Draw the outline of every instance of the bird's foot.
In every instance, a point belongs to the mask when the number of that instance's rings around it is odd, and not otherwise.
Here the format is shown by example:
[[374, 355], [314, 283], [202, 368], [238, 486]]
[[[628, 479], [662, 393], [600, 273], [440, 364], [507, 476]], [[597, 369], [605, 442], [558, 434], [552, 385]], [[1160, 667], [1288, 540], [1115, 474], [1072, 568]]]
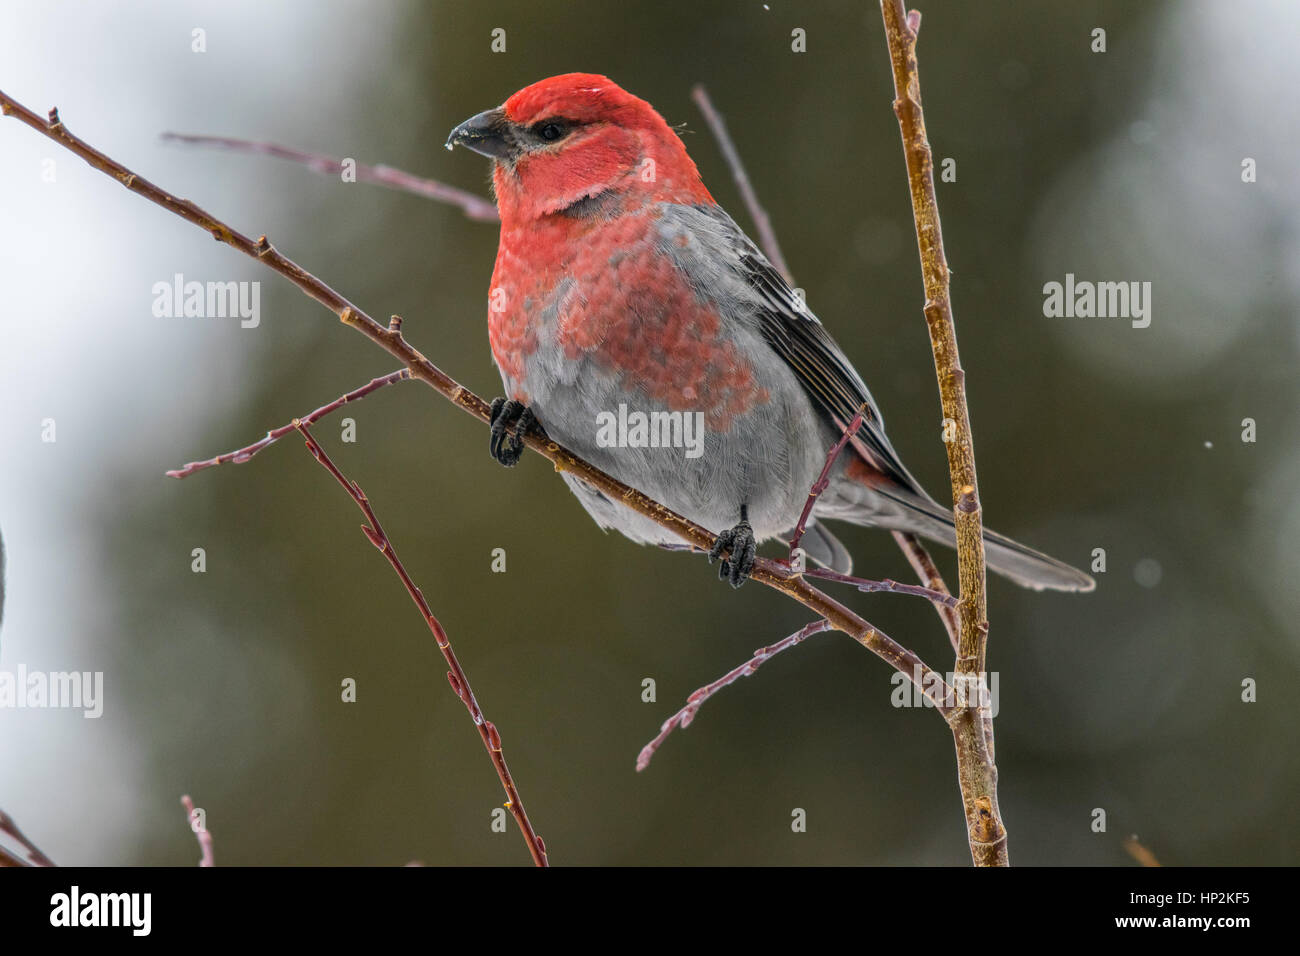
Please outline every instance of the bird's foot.
[[[491, 403], [491, 422], [490, 455], [503, 466], [512, 467], [521, 459], [525, 446], [523, 440], [530, 430], [541, 431], [541, 427], [531, 410], [524, 403], [499, 397]], [[515, 427], [513, 436], [507, 431], [512, 421]]]
[[736, 526], [719, 534], [709, 554], [710, 564], [725, 552], [729, 552], [729, 557], [723, 559], [719, 569], [719, 580], [729, 580], [733, 588], [739, 588], [749, 577], [756, 561], [756, 542], [751, 525], [747, 520], [742, 520]]

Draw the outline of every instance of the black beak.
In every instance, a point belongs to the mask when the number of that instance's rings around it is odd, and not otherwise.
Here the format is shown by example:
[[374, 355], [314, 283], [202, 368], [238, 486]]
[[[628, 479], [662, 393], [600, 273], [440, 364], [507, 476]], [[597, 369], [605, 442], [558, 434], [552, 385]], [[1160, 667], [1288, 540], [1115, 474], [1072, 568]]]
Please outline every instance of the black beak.
[[495, 159], [503, 160], [511, 158], [515, 152], [509, 140], [509, 124], [502, 108], [496, 108], [475, 115], [452, 130], [445, 144], [448, 150], [452, 150], [456, 144], [462, 145], [482, 155]]

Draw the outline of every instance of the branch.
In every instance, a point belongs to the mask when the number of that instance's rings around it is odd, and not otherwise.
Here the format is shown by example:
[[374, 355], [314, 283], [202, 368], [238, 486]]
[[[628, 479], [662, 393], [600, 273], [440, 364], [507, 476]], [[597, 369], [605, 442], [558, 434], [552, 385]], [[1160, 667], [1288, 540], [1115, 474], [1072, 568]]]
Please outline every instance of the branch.
[[806, 525], [817, 499], [829, 487], [829, 476], [834, 463], [852, 436], [856, 434], [864, 419], [867, 407], [864, 403], [842, 433], [839, 439], [828, 452], [823, 468], [818, 477], [811, 487], [807, 500], [802, 510], [789, 544], [790, 562], [794, 562], [795, 558], [794, 554], [805, 532]]
[[721, 149], [745, 204], [755, 224], [763, 252], [785, 279], [793, 285], [793, 279], [781, 251], [768, 215], [760, 204], [738, 153], [727, 131], [724, 119], [714, 106], [704, 86], [700, 84], [694, 87], [692, 96], [710, 128]]
[[533, 829], [505, 760], [500, 735], [493, 723], [485, 718], [473, 693], [470, 683], [451, 646], [449, 637], [431, 610], [421, 591], [414, 583], [400, 560], [361, 488], [342, 473], [310, 433], [306, 423], [295, 422], [295, 427], [304, 437], [308, 450], [348, 493], [369, 522], [361, 528], [366, 537], [388, 560], [423, 617], [450, 669], [447, 675], [452, 690], [465, 705], [497, 772], [507, 797], [506, 806], [514, 817], [536, 865], [540, 867], [549, 866], [544, 843]]
[[8, 836], [19, 844], [26, 854], [26, 859], [19, 858], [0, 846], [0, 866], [10, 867], [25, 866], [52, 867], [57, 865], [39, 849], [24, 835], [10, 816], [0, 809], [0, 832]]
[[916, 535], [907, 532], [892, 531], [893, 537], [923, 584], [933, 591], [948, 596], [949, 601], [936, 602], [936, 608], [948, 634], [954, 653], [959, 649], [959, 623], [955, 609], [957, 601], [951, 598], [951, 594], [931, 555]]
[[926, 598], [940, 608], [956, 608], [958, 601], [948, 593], [923, 586], [903, 584], [891, 579], [874, 580], [864, 579], [822, 568], [817, 568], [803, 572], [805, 576], [852, 585], [860, 592], [869, 593], [887, 592], [912, 595]]
[[382, 387], [412, 378], [409, 369], [404, 368], [388, 375], [376, 378], [367, 384], [345, 394], [299, 419], [269, 431], [265, 437], [243, 448], [202, 461], [188, 463], [180, 468], [165, 472], [166, 476], [181, 479], [211, 467], [229, 463], [242, 464], [251, 459], [255, 454], [294, 430], [299, 424], [310, 425], [347, 403], [357, 401]]
[[[957, 675], [983, 674], [988, 628], [986, 602], [982, 516], [977, 487], [972, 435], [950, 301], [949, 272], [944, 252], [933, 177], [933, 165], [923, 117], [916, 49], [920, 13], [905, 14], [902, 0], [880, 0], [894, 79], [894, 105], [904, 148], [926, 298], [924, 309], [930, 336], [944, 417], [956, 423], [956, 439], [946, 443], [954, 507], [959, 578]], [[996, 771], [990, 750], [991, 722], [965, 705], [954, 710], [952, 724], [972, 858], [977, 865], [1008, 865], [1007, 835], [997, 803]]]
[[[377, 184], [456, 206], [472, 221], [499, 222], [499, 212], [491, 201], [449, 185], [383, 165], [369, 165], [353, 161], [357, 181]], [[330, 156], [302, 151], [271, 143], [224, 137], [164, 132], [160, 137], [165, 141], [216, 148], [234, 152], [265, 155], [288, 160], [305, 166], [313, 171], [327, 175], [337, 175], [343, 171], [343, 161]]]
[[764, 647], [755, 651], [752, 658], [711, 683], [694, 691], [687, 699], [687, 704], [661, 725], [660, 733], [640, 750], [635, 769], [640, 772], [648, 766], [654, 755], [673, 730], [680, 728], [684, 730], [693, 720], [700, 707], [718, 691], [744, 677], [750, 676], [768, 659], [816, 634], [830, 629], [830, 623], [824, 619], [810, 623], [799, 631], [770, 646]]
[[201, 857], [198, 867], [214, 867], [213, 840], [211, 833], [206, 829], [206, 823], [200, 827], [196, 825], [195, 815], [197, 811], [189, 794], [181, 796], [181, 802], [186, 811], [187, 822], [194, 833], [201, 851]]

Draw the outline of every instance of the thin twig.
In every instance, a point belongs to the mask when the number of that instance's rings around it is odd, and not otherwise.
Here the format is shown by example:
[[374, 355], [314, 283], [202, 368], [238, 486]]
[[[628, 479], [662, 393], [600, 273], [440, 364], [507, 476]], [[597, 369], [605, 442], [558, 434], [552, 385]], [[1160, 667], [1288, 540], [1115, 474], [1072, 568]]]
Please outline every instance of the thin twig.
[[[479, 196], [434, 180], [383, 165], [371, 165], [353, 162], [357, 181], [373, 183], [456, 206], [472, 221], [499, 222], [498, 211], [492, 202]], [[303, 165], [315, 172], [327, 175], [338, 175], [344, 170], [343, 161], [331, 156], [303, 151], [271, 143], [226, 137], [165, 132], [160, 137], [165, 141], [221, 149], [234, 152], [267, 155]]]
[[420, 589], [415, 585], [396, 553], [362, 489], [343, 474], [313, 437], [305, 423], [296, 421], [295, 426], [304, 437], [308, 450], [348, 493], [365, 516], [368, 524], [360, 527], [366, 537], [387, 559], [425, 620], [449, 668], [447, 677], [453, 691], [466, 707], [497, 772], [507, 797], [506, 806], [514, 817], [536, 865], [542, 867], [549, 866], [544, 842], [534, 831], [507, 765], [502, 749], [501, 736], [492, 722], [486, 719], [476, 699], [468, 679], [453, 650], [448, 635], [432, 612]]
[[945, 592], [918, 585], [905, 584], [889, 579], [874, 580], [864, 579], [822, 568], [816, 568], [803, 572], [807, 576], [854, 586], [859, 592], [872, 593], [886, 592], [912, 595], [925, 598], [940, 607], [956, 608], [958, 599]]
[[204, 867], [214, 867], [215, 863], [213, 850], [214, 844], [213, 838], [206, 826], [206, 819], [201, 826], [196, 818], [196, 809], [190, 795], [183, 795], [180, 800], [186, 811], [187, 822], [194, 833], [201, 851], [201, 858], [197, 866]]
[[916, 535], [901, 531], [892, 531], [893, 537], [923, 584], [931, 590], [948, 596], [952, 602], [935, 602], [936, 609], [948, 635], [954, 652], [959, 650], [959, 624], [955, 610], [956, 602], [929, 552]]
[[718, 691], [744, 677], [750, 676], [766, 661], [777, 654], [800, 643], [807, 638], [830, 629], [830, 623], [823, 619], [809, 624], [797, 632], [772, 645], [756, 650], [750, 660], [735, 668], [716, 680], [694, 691], [687, 699], [687, 704], [661, 725], [660, 733], [642, 748], [638, 756], [636, 766], [638, 772], [646, 768], [661, 745], [675, 729], [685, 729], [693, 720], [700, 707]]
[[812, 486], [806, 502], [802, 510], [789, 545], [790, 561], [793, 565], [795, 558], [795, 551], [805, 532], [806, 525], [819, 495], [823, 493], [829, 485], [829, 476], [834, 463], [851, 437], [855, 435], [862, 424], [868, 407], [864, 403], [844, 430], [839, 439], [828, 452], [822, 471]]
[[57, 865], [28, 839], [17, 826], [14, 820], [4, 811], [0, 809], [0, 831], [18, 843], [26, 854], [26, 859], [21, 859], [0, 848], [0, 865], [9, 866], [26, 866], [53, 867]]
[[188, 463], [179, 468], [164, 472], [167, 477], [184, 478], [208, 468], [228, 463], [241, 464], [247, 462], [258, 452], [296, 429], [296, 423], [313, 424], [321, 418], [348, 403], [359, 400], [377, 389], [411, 378], [410, 369], [404, 368], [387, 375], [373, 379], [367, 384], [349, 392], [310, 413], [283, 426], [270, 430], [264, 438], [242, 448], [202, 461]]
[[755, 224], [760, 246], [765, 255], [787, 281], [793, 284], [793, 279], [780, 248], [768, 214], [760, 204], [738, 153], [727, 131], [724, 119], [714, 106], [704, 86], [700, 84], [693, 87], [692, 96], [721, 149], [745, 204]]
[[[902, 0], [880, 0], [892, 67], [895, 91], [894, 107], [903, 143], [925, 291], [924, 311], [930, 336], [944, 417], [956, 424], [956, 439], [946, 443], [954, 507], [959, 576], [957, 675], [976, 677], [984, 672], [988, 628], [985, 583], [986, 574], [981, 510], [977, 485], [972, 435], [950, 301], [948, 268], [944, 251], [933, 176], [933, 163], [924, 123], [916, 50], [920, 13], [906, 14]], [[998, 807], [995, 766], [989, 744], [992, 734], [991, 722], [975, 708], [961, 706], [954, 710], [951, 718], [972, 859], [976, 865], [1008, 865], [1007, 832]]]
[[386, 385], [392, 385], [397, 382], [411, 379], [411, 368], [400, 368], [395, 372], [372, 379], [360, 388], [339, 396], [331, 402], [304, 416], [278, 428], [273, 428], [252, 444], [200, 462], [189, 462], [164, 474], [169, 477], [189, 477], [195, 473], [224, 464], [242, 464], [269, 445], [280, 440], [295, 429], [298, 421], [311, 426], [337, 408], [341, 408], [349, 402], [356, 402]]

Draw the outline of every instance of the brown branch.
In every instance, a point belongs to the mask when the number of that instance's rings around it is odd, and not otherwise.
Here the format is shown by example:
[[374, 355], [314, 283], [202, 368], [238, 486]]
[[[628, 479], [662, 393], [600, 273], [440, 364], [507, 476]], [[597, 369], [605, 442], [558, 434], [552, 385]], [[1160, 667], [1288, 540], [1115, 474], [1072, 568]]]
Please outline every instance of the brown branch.
[[26, 854], [26, 859], [21, 858], [0, 847], [0, 866], [10, 867], [25, 866], [52, 867], [57, 865], [27, 838], [8, 814], [0, 809], [0, 831], [18, 843]]
[[228, 463], [242, 464], [248, 461], [258, 452], [296, 429], [298, 423], [310, 425], [347, 403], [357, 401], [382, 387], [412, 378], [409, 369], [404, 368], [387, 375], [373, 379], [367, 384], [349, 392], [293, 422], [268, 431], [265, 437], [245, 447], [202, 461], [188, 463], [179, 468], [164, 472], [167, 477], [184, 478], [208, 468]]
[[387, 559], [425, 620], [449, 668], [447, 677], [453, 691], [466, 707], [497, 772], [507, 797], [506, 807], [512, 812], [536, 866], [549, 866], [544, 843], [533, 829], [505, 760], [500, 735], [492, 722], [486, 719], [476, 699], [468, 679], [451, 646], [450, 639], [430, 608], [420, 589], [415, 585], [396, 553], [362, 489], [344, 475], [310, 433], [307, 424], [296, 421], [295, 426], [305, 439], [306, 446], [313, 456], [348, 493], [367, 519], [368, 524], [360, 527], [366, 537]]
[[[981, 675], [984, 671], [988, 626], [986, 605], [983, 533], [970, 423], [950, 301], [949, 278], [934, 187], [933, 164], [923, 116], [916, 50], [920, 13], [906, 14], [902, 0], [882, 0], [881, 7], [893, 72], [895, 92], [894, 106], [903, 143], [925, 291], [924, 313], [929, 331], [944, 417], [956, 423], [956, 439], [946, 443], [954, 507], [959, 579], [957, 675]], [[972, 858], [976, 865], [1008, 865], [1007, 835], [997, 802], [996, 770], [990, 749], [991, 720], [965, 704], [953, 710], [952, 725]]]
[[957, 599], [945, 592], [918, 585], [905, 584], [889, 579], [874, 580], [860, 578], [823, 568], [817, 568], [803, 572], [805, 576], [854, 586], [858, 591], [866, 593], [878, 593], [883, 592], [913, 595], [925, 598], [941, 609], [946, 608], [952, 609], [957, 606]]
[[704, 86], [700, 84], [693, 87], [692, 96], [723, 153], [724, 157], [757, 230], [760, 246], [765, 255], [787, 281], [793, 284], [793, 278], [783, 256], [767, 213], [759, 202], [737, 150], [727, 131], [724, 119], [714, 106]]
[[194, 833], [201, 852], [201, 858], [198, 864], [199, 867], [215, 867], [213, 848], [214, 844], [212, 835], [207, 829], [205, 820], [202, 826], [196, 825], [195, 815], [197, 811], [191, 798], [188, 794], [181, 797], [181, 802], [186, 811], [187, 822]]
[[[948, 592], [940, 578], [941, 589], [934, 589], [927, 586], [904, 585], [890, 579], [872, 580], [855, 577], [828, 569], [819, 568], [801, 571], [807, 576], [852, 585], [862, 592], [885, 592], [902, 593], [925, 597], [938, 605], [951, 609], [958, 603]], [[789, 564], [793, 566], [795, 562], [795, 552], [806, 530], [806, 526], [818, 497], [829, 487], [829, 476], [834, 463], [850, 439], [860, 428], [867, 410], [865, 402], [843, 431], [840, 438], [830, 449], [818, 478], [813, 483], [789, 544]]]
[[949, 601], [936, 602], [936, 609], [947, 632], [954, 652], [959, 648], [959, 623], [955, 609], [957, 600], [951, 598], [951, 594], [931, 555], [916, 535], [901, 531], [892, 531], [893, 537], [922, 583], [931, 590], [949, 597]]
[[[494, 204], [487, 199], [446, 184], [387, 166], [355, 163], [356, 181], [376, 184], [456, 206], [472, 221], [499, 222], [499, 214]], [[161, 137], [165, 141], [215, 148], [240, 153], [267, 155], [303, 165], [315, 172], [327, 175], [339, 175], [343, 169], [343, 161], [327, 155], [307, 152], [271, 143], [225, 137], [164, 132]]]
[[795, 558], [794, 554], [805, 532], [806, 524], [810, 516], [818, 497], [824, 492], [829, 485], [830, 471], [841, 452], [852, 436], [856, 434], [864, 419], [867, 407], [864, 402], [849, 424], [844, 429], [839, 439], [830, 449], [818, 478], [813, 483], [789, 544], [790, 562], [794, 562]]
[[768, 659], [816, 634], [830, 629], [830, 623], [823, 619], [809, 624], [775, 644], [756, 650], [751, 659], [709, 684], [694, 691], [687, 699], [687, 704], [661, 725], [660, 733], [642, 748], [638, 756], [636, 770], [640, 772], [646, 768], [661, 745], [675, 729], [684, 729], [690, 725], [701, 706], [718, 691], [744, 677], [750, 676]]

